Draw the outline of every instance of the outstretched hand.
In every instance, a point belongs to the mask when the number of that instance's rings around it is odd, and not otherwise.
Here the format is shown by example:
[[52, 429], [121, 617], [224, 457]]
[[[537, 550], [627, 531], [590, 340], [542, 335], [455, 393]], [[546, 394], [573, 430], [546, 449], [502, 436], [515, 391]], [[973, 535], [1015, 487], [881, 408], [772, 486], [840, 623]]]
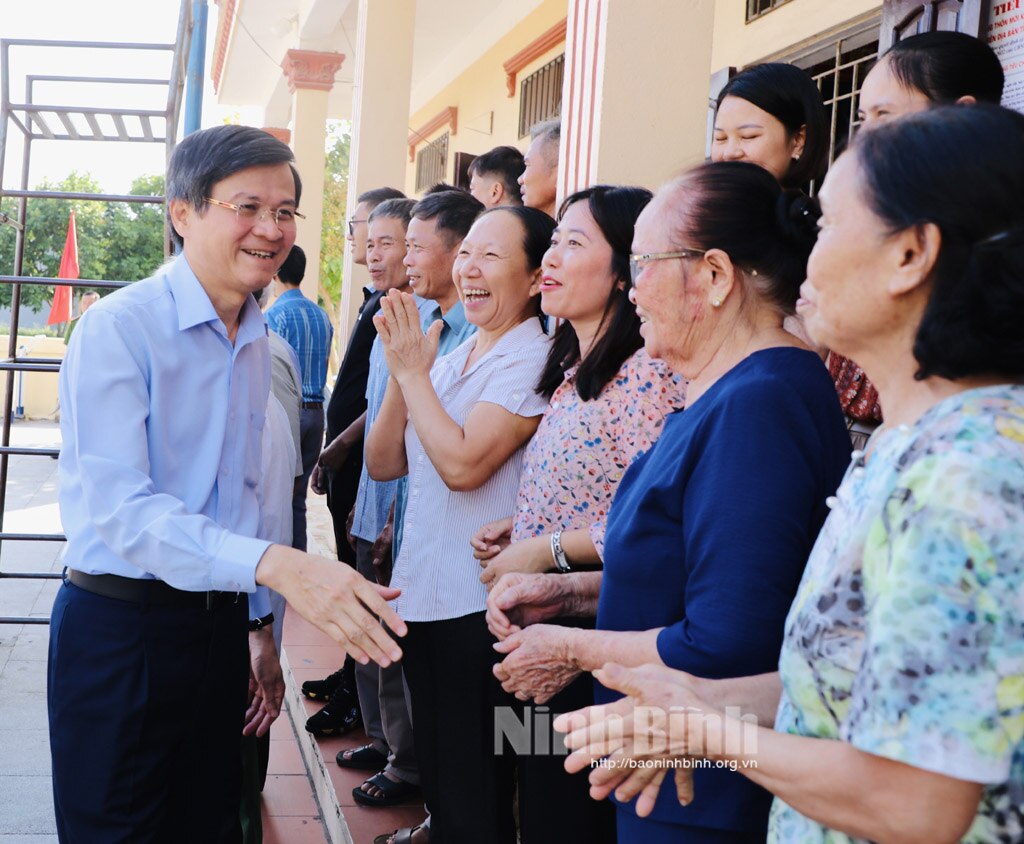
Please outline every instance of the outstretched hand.
[[566, 733], [565, 744], [572, 751], [565, 761], [566, 770], [573, 773], [590, 766], [591, 797], [604, 800], [612, 792], [619, 801], [628, 802], [639, 795], [636, 806], [637, 815], [645, 817], [652, 811], [665, 775], [671, 769], [675, 777], [678, 801], [686, 806], [694, 799], [692, 769], [678, 766], [678, 761], [700, 757], [724, 747], [726, 729], [757, 728], [726, 717], [700, 700], [693, 691], [690, 675], [659, 665], [646, 665], [632, 669], [610, 663], [594, 672], [594, 677], [607, 688], [622, 692], [626, 696], [610, 704], [594, 706], [558, 716], [553, 725], [555, 730]]
[[405, 623], [386, 602], [399, 597], [400, 590], [371, 583], [348, 566], [338, 565], [337, 561], [272, 544], [267, 550], [256, 567], [257, 582], [280, 592], [297, 612], [340, 644], [355, 659], [364, 665], [373, 660], [384, 668], [401, 659], [402, 651], [387, 630], [400, 637], [408, 633]]
[[573, 601], [572, 582], [567, 576], [558, 574], [529, 574], [513, 572], [503, 575], [492, 588], [487, 599], [486, 621], [490, 632], [500, 641], [530, 625], [568, 614], [567, 610]]

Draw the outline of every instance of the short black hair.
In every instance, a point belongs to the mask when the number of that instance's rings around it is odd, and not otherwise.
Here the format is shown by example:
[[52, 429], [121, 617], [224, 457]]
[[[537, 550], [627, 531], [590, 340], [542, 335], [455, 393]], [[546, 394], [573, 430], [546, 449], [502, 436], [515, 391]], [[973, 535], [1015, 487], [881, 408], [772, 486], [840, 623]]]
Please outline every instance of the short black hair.
[[398, 219], [402, 222], [403, 228], [407, 228], [417, 202], [413, 199], [403, 198], [392, 198], [382, 202], [371, 211], [368, 217], [368, 223], [383, 217]]
[[785, 313], [793, 313], [801, 284], [805, 281], [807, 261], [816, 241], [820, 210], [816, 201], [796, 189], [786, 189], [764, 168], [749, 162], [730, 161], [697, 165], [670, 184], [668, 190], [679, 192], [680, 201], [674, 205], [681, 220], [674, 227], [675, 248], [721, 249], [747, 278], [747, 283], [764, 300], [773, 303]]
[[421, 220], [436, 220], [435, 225], [438, 233], [442, 233], [449, 248], [464, 238], [475, 220], [484, 209], [483, 205], [469, 193], [461, 190], [448, 190], [428, 194], [416, 204], [412, 212], [412, 217]]
[[528, 268], [532, 271], [540, 268], [545, 253], [550, 246], [551, 239], [555, 226], [555, 221], [545, 213], [536, 209], [524, 206], [498, 206], [486, 210], [479, 215], [478, 219], [491, 214], [502, 213], [510, 214], [517, 219], [523, 231], [523, 248], [526, 255]]
[[299, 245], [294, 245], [278, 271], [277, 275], [281, 282], [288, 285], [295, 286], [299, 285], [304, 277], [306, 266], [306, 256], [303, 249]]
[[[291, 149], [284, 143], [263, 130], [241, 125], [221, 125], [191, 133], [177, 145], [168, 164], [165, 193], [169, 219], [171, 200], [183, 200], [201, 213], [214, 185], [237, 172], [248, 168], [286, 163], [291, 169], [295, 186], [295, 201], [297, 207], [301, 197], [301, 180], [294, 164], [295, 159]], [[171, 237], [179, 249], [183, 244], [182, 238], [170, 224]]]
[[469, 193], [463, 188], [442, 181], [434, 184], [424, 191], [424, 196], [441, 193], [450, 192], [460, 192]]
[[566, 370], [580, 363], [574, 385], [579, 396], [587, 401], [597, 397], [617, 374], [625, 360], [643, 345], [640, 329], [640, 320], [635, 308], [628, 300], [631, 283], [629, 262], [636, 220], [653, 196], [649, 190], [639, 187], [597, 185], [574, 193], [565, 199], [557, 213], [560, 222], [569, 207], [579, 202], [585, 202], [604, 238], [612, 249], [611, 272], [617, 283], [612, 286], [598, 330], [599, 338], [582, 362], [578, 336], [568, 320], [563, 320], [555, 331], [546, 364], [537, 386], [537, 393], [550, 397], [563, 381]]
[[382, 187], [368, 190], [359, 194], [357, 198], [357, 204], [364, 203], [370, 205], [371, 212], [377, 206], [383, 202], [390, 199], [402, 199], [406, 198], [403, 192], [390, 187]]
[[800, 160], [794, 160], [781, 180], [784, 187], [798, 187], [822, 176], [827, 168], [830, 137], [828, 115], [816, 83], [805, 71], [787, 63], [771, 62], [748, 67], [730, 79], [718, 96], [716, 107], [720, 107], [726, 96], [738, 97], [765, 111], [781, 122], [792, 137], [804, 126], [806, 137]]
[[1006, 151], [1024, 149], [1024, 115], [990, 104], [979, 104], [968, 108], [946, 105], [901, 117], [860, 134], [851, 148], [861, 169], [864, 196], [875, 215], [893, 232], [932, 223], [941, 231], [941, 245], [930, 279], [931, 291], [912, 350], [919, 365], [917, 379], [935, 376], [951, 379], [997, 375], [1016, 380], [1024, 376], [1024, 331], [1020, 328], [1024, 307], [1024, 157]]
[[525, 162], [524, 155], [517, 148], [505, 145], [496, 147], [478, 156], [471, 164], [469, 170], [470, 174], [495, 176], [499, 178], [507, 195], [517, 203], [522, 203], [521, 189], [518, 180], [525, 169]]
[[911, 36], [896, 43], [883, 57], [893, 75], [905, 88], [918, 90], [934, 103], [953, 103], [965, 96], [974, 97], [977, 101], [999, 104], [1002, 98], [1005, 76], [1001, 62], [989, 45], [980, 39], [960, 32], [936, 31]]

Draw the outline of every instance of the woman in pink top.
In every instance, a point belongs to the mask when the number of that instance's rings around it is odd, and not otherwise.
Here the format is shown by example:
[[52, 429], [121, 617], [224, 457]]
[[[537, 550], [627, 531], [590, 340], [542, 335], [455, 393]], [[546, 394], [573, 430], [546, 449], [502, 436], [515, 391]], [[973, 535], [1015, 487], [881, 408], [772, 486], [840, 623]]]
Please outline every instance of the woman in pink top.
[[[514, 515], [482, 527], [471, 543], [483, 569], [480, 580], [491, 589], [501, 580], [499, 590], [532, 573], [600, 565], [605, 518], [619, 482], [631, 462], [656, 441], [666, 414], [684, 405], [685, 383], [645, 353], [635, 309], [629, 303], [631, 245], [635, 220], [652, 195], [642, 188], [595, 186], [569, 196], [561, 207], [558, 226], [543, 261], [541, 287], [543, 311], [560, 320], [537, 391], [552, 398], [525, 456]], [[546, 713], [526, 712], [533, 726], [533, 753], [519, 753], [520, 830], [523, 844], [577, 839], [596, 842], [615, 840], [611, 806], [589, 800], [586, 778], [566, 775], [559, 755], [542, 752], [551, 746]], [[592, 683], [576, 682], [549, 701], [537, 700], [555, 713], [592, 702]], [[579, 625], [579, 618], [562, 622]]]

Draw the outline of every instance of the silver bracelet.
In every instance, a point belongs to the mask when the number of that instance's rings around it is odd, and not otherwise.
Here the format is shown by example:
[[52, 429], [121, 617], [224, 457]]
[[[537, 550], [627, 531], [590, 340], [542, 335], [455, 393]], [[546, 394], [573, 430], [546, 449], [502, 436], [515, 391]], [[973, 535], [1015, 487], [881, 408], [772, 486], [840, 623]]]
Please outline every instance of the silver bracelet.
[[559, 573], [567, 573], [571, 571], [571, 568], [561, 544], [561, 530], [554, 532], [551, 536], [550, 542], [552, 557], [555, 567]]

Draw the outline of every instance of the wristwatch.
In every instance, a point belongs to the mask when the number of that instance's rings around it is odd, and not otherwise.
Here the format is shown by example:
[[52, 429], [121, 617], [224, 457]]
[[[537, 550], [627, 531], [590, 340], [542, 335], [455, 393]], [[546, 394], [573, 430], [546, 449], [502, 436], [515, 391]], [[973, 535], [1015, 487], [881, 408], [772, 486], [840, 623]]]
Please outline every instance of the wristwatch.
[[275, 620], [272, 612], [263, 617], [252, 619], [249, 620], [249, 631], [252, 632], [258, 631], [272, 624]]
[[569, 573], [571, 569], [564, 551], [561, 544], [561, 531], [556, 531], [551, 536], [551, 553], [556, 568], [559, 573]]

